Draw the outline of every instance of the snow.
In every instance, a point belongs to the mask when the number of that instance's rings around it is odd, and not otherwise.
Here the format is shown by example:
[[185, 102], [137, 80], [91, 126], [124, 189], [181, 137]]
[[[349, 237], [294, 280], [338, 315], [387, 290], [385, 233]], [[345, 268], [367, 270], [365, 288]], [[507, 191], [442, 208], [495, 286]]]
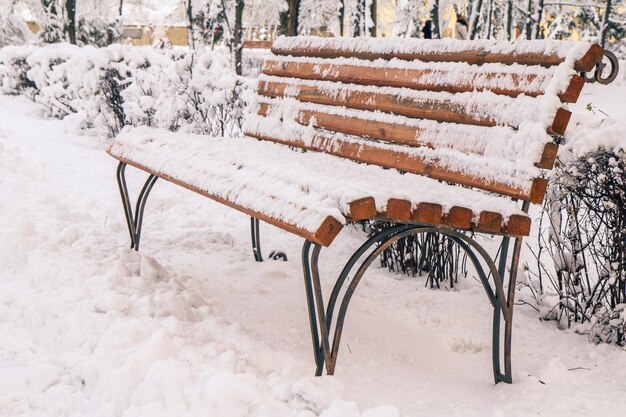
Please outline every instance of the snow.
[[[0, 376], [0, 416], [265, 416], [330, 417], [463, 416], [622, 416], [626, 381], [619, 372], [626, 367], [625, 350], [610, 346], [589, 344], [585, 338], [537, 319], [537, 313], [526, 305], [516, 305], [513, 338], [513, 385], [492, 384], [490, 343], [491, 309], [479, 282], [463, 278], [455, 291], [425, 289], [423, 278], [407, 278], [373, 266], [355, 294], [348, 316], [335, 377], [315, 378], [299, 257], [301, 238], [263, 225], [263, 248], [279, 247], [289, 255], [289, 262], [254, 263], [249, 246], [248, 217], [175, 186], [159, 181], [148, 202], [141, 253], [131, 252], [114, 175], [116, 161], [105, 153], [106, 144], [66, 132], [65, 122], [42, 119], [41, 109], [23, 98], [0, 96]], [[365, 238], [359, 230], [347, 228], [321, 257], [322, 284], [327, 294], [345, 261]], [[588, 87], [579, 101], [579, 110], [591, 102], [617, 119], [626, 117], [626, 84]], [[129, 173], [132, 191], [145, 179]]]
[[[329, 215], [345, 225], [351, 202], [367, 197], [373, 197], [381, 213], [391, 197], [410, 201], [414, 209], [421, 202], [441, 204], [445, 213], [454, 206], [469, 207], [477, 219], [483, 209], [501, 213], [506, 221], [511, 214], [524, 215], [516, 203], [507, 198], [490, 195], [474, 190], [451, 186], [428, 178], [414, 175], [402, 175], [394, 170], [386, 170], [315, 152], [303, 153], [282, 145], [245, 138], [215, 138], [175, 133], [143, 127], [127, 129], [115, 138], [108, 152], [117, 158], [137, 163], [154, 171], [176, 179], [214, 196], [310, 232], [315, 232]], [[412, 190], [423, 190], [417, 196]]]
[[540, 94], [546, 89], [555, 72], [555, 67], [546, 68], [534, 65], [529, 65], [489, 63], [478, 66], [462, 62], [425, 62], [417, 60], [409, 61], [393, 58], [388, 60], [382, 59], [369, 60], [339, 57], [331, 60], [322, 58], [308, 57], [296, 57], [275, 55], [270, 58], [270, 67], [292, 63], [308, 69], [312, 65], [312, 73], [325, 79], [332, 80], [341, 74], [340, 66], [348, 66], [366, 69], [371, 68], [384, 68], [386, 77], [393, 80], [394, 76], [402, 75], [406, 79], [413, 73], [412, 83], [418, 84], [429, 84], [439, 86], [471, 86], [477, 89], [500, 89], [513, 90], [518, 89], [527, 95]]
[[311, 36], [305, 36], [291, 37], [281, 36], [274, 41], [273, 49], [283, 51], [306, 49], [316, 50], [329, 49], [344, 51], [348, 53], [405, 54], [451, 53], [470, 52], [479, 55], [486, 53], [522, 55], [527, 54], [539, 54], [549, 56], [553, 55], [560, 58], [576, 60], [581, 58], [588, 50], [591, 44], [587, 42], [547, 40], [541, 41], [534, 41], [519, 40], [515, 42], [486, 40], [423, 39], [405, 38], [400, 42], [392, 38], [327, 38]]

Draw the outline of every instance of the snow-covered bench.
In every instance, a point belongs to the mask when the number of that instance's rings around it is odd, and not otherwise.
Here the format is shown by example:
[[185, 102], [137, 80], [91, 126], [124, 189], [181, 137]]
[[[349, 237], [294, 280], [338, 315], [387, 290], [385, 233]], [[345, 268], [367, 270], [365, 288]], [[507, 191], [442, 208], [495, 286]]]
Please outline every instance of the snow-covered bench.
[[[575, 102], [585, 82], [576, 72], [591, 70], [602, 57], [602, 48], [586, 43], [543, 41], [508, 43], [488, 41], [429, 41], [401, 39], [328, 39], [308, 37], [280, 38], [273, 45], [274, 56], [265, 62], [252, 110], [244, 126], [246, 138], [213, 138], [144, 128], [126, 129], [117, 136], [107, 152], [119, 160], [118, 177], [133, 246], [138, 247], [145, 200], [158, 176], [306, 239], [302, 257], [317, 375], [334, 372], [346, 308], [364, 272], [380, 252], [399, 239], [413, 233], [442, 233], [459, 244], [470, 256], [493, 307], [493, 369], [495, 381], [511, 382], [511, 327], [516, 275], [522, 238], [530, 233], [529, 203], [542, 203], [547, 183], [542, 170], [552, 169], [558, 148], [553, 139], [564, 134], [571, 116], [564, 103]], [[324, 307], [317, 261], [322, 246], [329, 246], [345, 225], [363, 219], [385, 219], [399, 224], [374, 235], [348, 261]], [[138, 198], [134, 216], [124, 176], [126, 164], [151, 173]], [[503, 235], [498, 259], [492, 258], [466, 231]], [[502, 337], [504, 348], [504, 372], [500, 366]], [[504, 336], [500, 330], [500, 317], [505, 319]], [[514, 238], [512, 254], [508, 256], [510, 239]]]

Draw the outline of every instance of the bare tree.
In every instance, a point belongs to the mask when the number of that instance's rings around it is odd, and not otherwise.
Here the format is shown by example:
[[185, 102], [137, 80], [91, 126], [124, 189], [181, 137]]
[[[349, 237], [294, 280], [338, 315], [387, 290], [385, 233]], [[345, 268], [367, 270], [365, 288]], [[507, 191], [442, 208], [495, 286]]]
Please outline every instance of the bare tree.
[[541, 22], [543, 18], [543, 14], [545, 5], [545, 1], [543, 0], [538, 0], [536, 13], [535, 14], [535, 30], [533, 34], [533, 38], [536, 39], [542, 38], [544, 37], [542, 33], [541, 26]]
[[604, 48], [606, 40], [609, 25], [610, 21], [610, 17], [612, 10], [613, 3], [612, 0], [607, 0], [606, 5], [601, 32], [600, 41], [601, 39], [601, 46]]
[[508, 0], [507, 2], [506, 19], [506, 25], [507, 39], [511, 41], [513, 34], [512, 35], [513, 14], [513, 2], [512, 0]]
[[67, 35], [71, 44], [76, 44], [76, 0], [65, 0], [65, 11], [67, 18], [67, 20], [64, 28]]
[[192, 0], [187, 0], [186, 8], [187, 22], [188, 39], [188, 43], [191, 48], [195, 50], [194, 28], [193, 21], [193, 17]]
[[431, 16], [432, 28], [432, 32], [433, 38], [437, 39], [441, 39], [440, 23], [439, 16], [439, 0], [433, 0], [432, 8], [430, 12]]
[[475, 39], [478, 29], [480, 21], [480, 18], [482, 11], [483, 0], [473, 0], [471, 10], [469, 21], [468, 34], [468, 39]]
[[244, 0], [235, 0], [235, 14], [234, 31], [232, 40], [231, 47], [234, 52], [235, 67], [235, 71], [237, 75], [242, 75], [242, 61], [243, 39], [243, 12], [245, 3]]
[[377, 31], [377, 0], [370, 0], [370, 15], [372, 23], [371, 27], [369, 28], [369, 32], [371, 37], [376, 37]]
[[345, 8], [345, 0], [338, 0], [337, 17], [338, 17], [339, 29], [339, 36], [343, 36], [344, 34], [344, 30]]
[[525, 27], [526, 35], [526, 39], [530, 40], [531, 38], [532, 40], [532, 10], [533, 0], [528, 0], [528, 5], [526, 15], [526, 29]]

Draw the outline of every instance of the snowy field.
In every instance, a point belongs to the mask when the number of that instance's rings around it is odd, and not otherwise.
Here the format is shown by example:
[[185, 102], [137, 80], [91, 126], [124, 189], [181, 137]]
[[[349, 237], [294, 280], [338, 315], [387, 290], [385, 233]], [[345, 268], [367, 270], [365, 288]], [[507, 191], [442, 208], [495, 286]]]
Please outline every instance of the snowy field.
[[[335, 377], [315, 377], [300, 262], [301, 239], [262, 224], [263, 248], [285, 250], [290, 261], [255, 263], [250, 250], [248, 217], [165, 182], [157, 182], [148, 204], [140, 254], [128, 249], [128, 237], [115, 179], [116, 161], [105, 153], [106, 143], [66, 132], [64, 122], [42, 119], [38, 106], [21, 98], [0, 96], [0, 367], [0, 416], [194, 416], [229, 417], [249, 416], [350, 417], [441, 416], [624, 416], [626, 351], [612, 346], [589, 344], [586, 337], [557, 329], [553, 322], [542, 322], [529, 306], [516, 306], [513, 337], [513, 385], [493, 384], [491, 370], [491, 309], [480, 283], [471, 277], [460, 281], [457, 291], [425, 289], [423, 278], [409, 278], [372, 267], [356, 294], [347, 318]], [[325, 285], [330, 287], [344, 262], [365, 237], [357, 229], [345, 229], [333, 247], [322, 251], [321, 268]], [[626, 117], [626, 82], [619, 87], [591, 86], [579, 101], [579, 109], [589, 102], [614, 117]], [[131, 189], [136, 190], [144, 178], [130, 170]]]

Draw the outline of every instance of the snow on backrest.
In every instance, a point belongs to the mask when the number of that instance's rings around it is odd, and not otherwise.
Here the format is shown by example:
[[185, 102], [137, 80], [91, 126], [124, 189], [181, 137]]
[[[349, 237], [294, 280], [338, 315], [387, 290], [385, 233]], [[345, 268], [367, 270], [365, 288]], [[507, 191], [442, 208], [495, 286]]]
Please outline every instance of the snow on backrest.
[[577, 71], [590, 69], [601, 57], [602, 48], [585, 42], [533, 41], [516, 42], [354, 38], [280, 37], [273, 45], [274, 56], [266, 60], [259, 82], [258, 93], [244, 127], [247, 135], [458, 183], [534, 202], [542, 201], [546, 185], [540, 169], [551, 169], [556, 154], [552, 136], [565, 134], [570, 115], [565, 103], [576, 101], [584, 84]]

